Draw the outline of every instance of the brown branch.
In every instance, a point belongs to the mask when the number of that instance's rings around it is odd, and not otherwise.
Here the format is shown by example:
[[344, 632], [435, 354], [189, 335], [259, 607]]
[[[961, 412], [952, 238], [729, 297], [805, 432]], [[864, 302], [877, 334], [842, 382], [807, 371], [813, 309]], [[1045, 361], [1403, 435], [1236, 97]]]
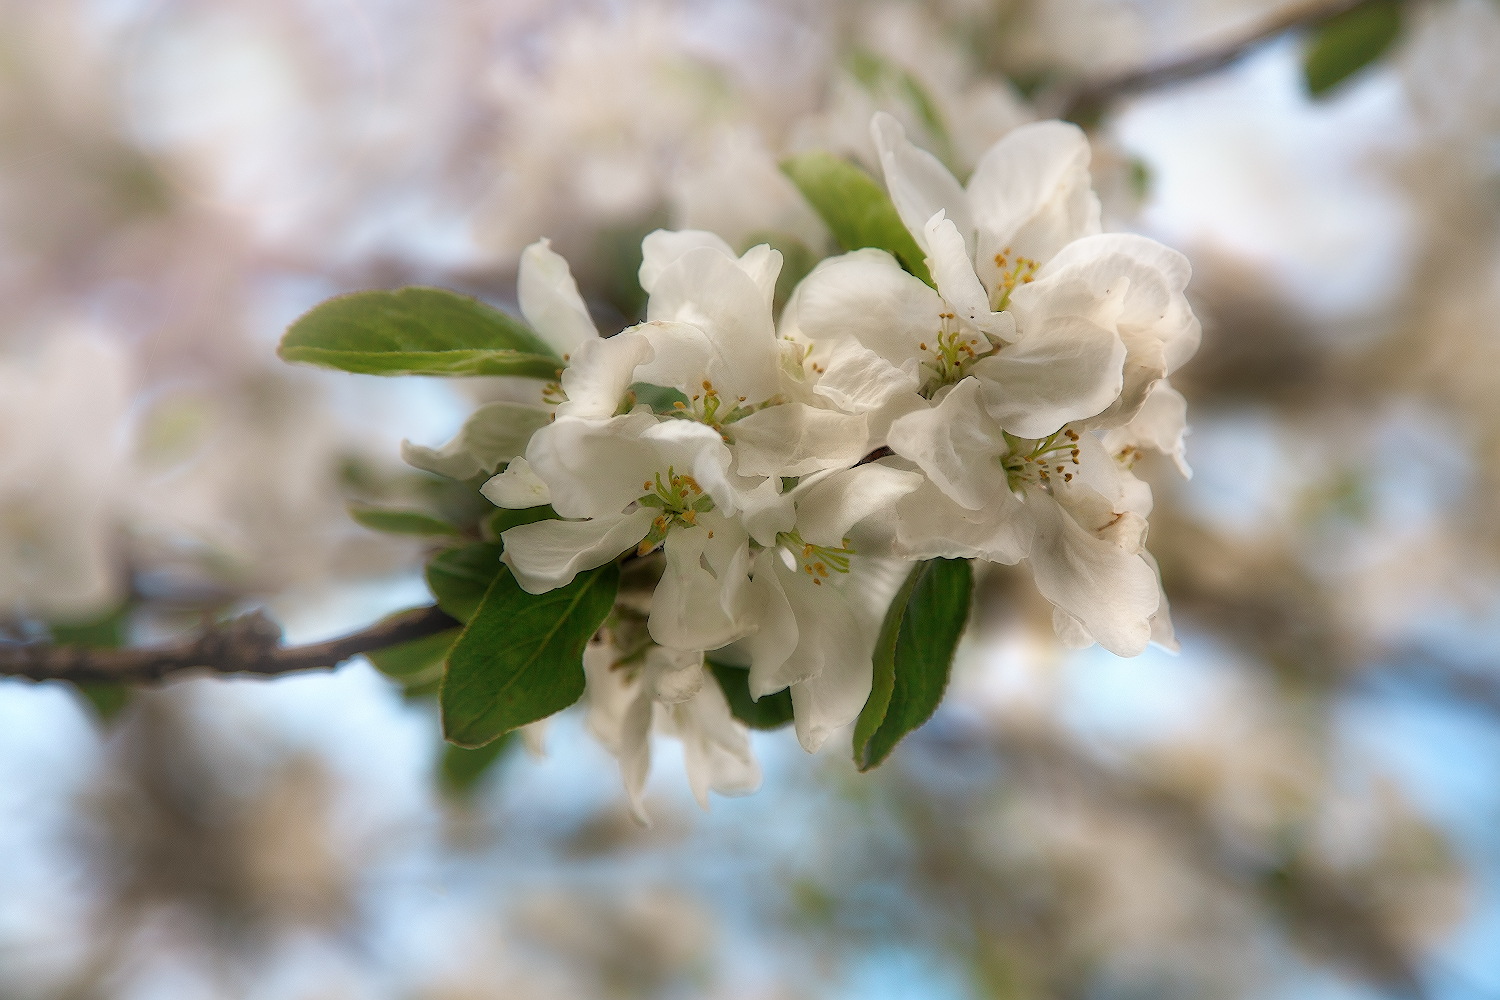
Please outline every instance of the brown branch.
[[153, 683], [190, 672], [271, 676], [306, 670], [331, 669], [352, 657], [432, 635], [461, 624], [434, 605], [396, 615], [355, 633], [320, 643], [289, 647], [280, 646], [281, 628], [260, 610], [212, 628], [194, 640], [156, 648], [101, 649], [36, 643], [0, 645], [0, 676], [82, 683]]
[[1228, 67], [1262, 45], [1288, 32], [1315, 25], [1354, 8], [1365, 0], [1309, 0], [1290, 6], [1242, 35], [1214, 49], [1079, 85], [1065, 94], [1057, 117], [1078, 122], [1092, 121], [1111, 103], [1128, 95], [1154, 90], [1201, 77]]

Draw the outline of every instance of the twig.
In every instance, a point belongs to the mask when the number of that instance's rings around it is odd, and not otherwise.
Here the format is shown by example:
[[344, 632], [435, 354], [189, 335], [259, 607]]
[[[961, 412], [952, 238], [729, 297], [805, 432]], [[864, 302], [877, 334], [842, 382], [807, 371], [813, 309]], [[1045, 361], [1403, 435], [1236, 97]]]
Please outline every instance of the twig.
[[358, 632], [325, 642], [289, 647], [280, 646], [281, 628], [259, 610], [214, 628], [192, 641], [154, 648], [105, 649], [37, 643], [0, 645], [0, 676], [82, 683], [154, 683], [188, 672], [273, 676], [300, 671], [333, 668], [353, 656], [394, 646], [455, 627], [461, 624], [434, 605], [396, 615]]
[[1261, 45], [1285, 33], [1322, 22], [1358, 6], [1363, 0], [1311, 0], [1289, 7], [1241, 36], [1215, 49], [1079, 85], [1064, 96], [1058, 116], [1073, 121], [1092, 120], [1112, 102], [1128, 95], [1153, 90], [1200, 77], [1230, 66]]

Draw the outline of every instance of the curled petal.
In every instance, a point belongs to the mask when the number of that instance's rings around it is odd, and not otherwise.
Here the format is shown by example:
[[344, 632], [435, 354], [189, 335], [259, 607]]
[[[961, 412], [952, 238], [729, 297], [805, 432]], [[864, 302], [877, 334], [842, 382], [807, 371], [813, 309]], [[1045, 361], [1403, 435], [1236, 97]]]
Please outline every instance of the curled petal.
[[1104, 436], [1104, 445], [1111, 454], [1119, 454], [1131, 448], [1150, 448], [1172, 457], [1180, 473], [1186, 478], [1191, 478], [1192, 472], [1185, 459], [1187, 427], [1185, 398], [1165, 381], [1157, 382], [1142, 407], [1126, 425], [1111, 430]]
[[598, 333], [579, 294], [577, 286], [566, 260], [551, 249], [550, 240], [543, 239], [525, 248], [521, 256], [518, 277], [518, 304], [523, 315], [540, 337], [560, 355], [569, 355], [587, 341], [597, 339]]
[[417, 468], [453, 479], [467, 480], [483, 473], [491, 473], [500, 465], [524, 453], [532, 434], [550, 421], [552, 413], [542, 408], [504, 402], [494, 402], [479, 407], [465, 423], [459, 434], [438, 449], [402, 442], [401, 454], [404, 461]]
[[980, 405], [981, 383], [971, 376], [961, 381], [948, 392], [937, 406], [909, 413], [892, 423], [887, 439], [889, 447], [897, 454], [915, 463], [945, 494], [962, 507], [976, 512], [1009, 494], [1008, 476], [995, 459], [1007, 452], [1002, 430]]
[[1015, 319], [1008, 313], [991, 312], [989, 296], [976, 274], [972, 257], [966, 250], [959, 232], [952, 221], [939, 213], [926, 222], [928, 263], [943, 299], [963, 322], [998, 340], [1015, 339]]
[[606, 419], [615, 415], [631, 384], [637, 380], [636, 369], [653, 360], [655, 353], [649, 338], [636, 330], [627, 330], [611, 338], [586, 342], [574, 353], [570, 367], [565, 370], [560, 380], [568, 400], [557, 407], [557, 415], [595, 419]]
[[547, 483], [538, 476], [524, 458], [518, 457], [511, 461], [503, 473], [492, 478], [481, 488], [481, 493], [497, 506], [509, 509], [524, 509], [551, 503], [551, 493]]
[[729, 244], [715, 233], [699, 230], [684, 230], [678, 231], [659, 229], [647, 235], [642, 242], [642, 263], [638, 271], [638, 279], [643, 290], [650, 294], [654, 292], [657, 279], [665, 268], [690, 250], [705, 247], [711, 248], [730, 258], [734, 258], [735, 254]]
[[969, 369], [983, 388], [984, 409], [1007, 431], [1022, 438], [1043, 438], [1071, 421], [1098, 414], [1112, 404], [1122, 389], [1126, 347], [1118, 335], [1082, 317], [1061, 317], [994, 354], [979, 360]]
[[837, 547], [849, 535], [854, 525], [875, 513], [890, 507], [903, 497], [917, 489], [923, 481], [919, 474], [876, 464], [870, 464], [833, 473], [815, 480], [805, 487], [800, 484], [794, 492], [798, 533], [807, 543]]
[[974, 225], [966, 193], [949, 171], [936, 157], [910, 143], [901, 124], [887, 112], [876, 112], [871, 123], [871, 130], [891, 198], [904, 224], [924, 250], [929, 252], [927, 223], [937, 212], [944, 212], [954, 223], [967, 248], [966, 255], [972, 258]]

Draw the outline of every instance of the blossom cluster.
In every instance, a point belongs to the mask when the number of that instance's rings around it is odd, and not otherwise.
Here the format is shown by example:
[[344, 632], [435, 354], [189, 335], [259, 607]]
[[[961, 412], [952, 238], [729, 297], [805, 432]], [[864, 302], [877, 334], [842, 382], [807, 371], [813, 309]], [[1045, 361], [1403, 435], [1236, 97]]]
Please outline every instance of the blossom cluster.
[[[657, 561], [643, 592], [626, 590], [585, 660], [591, 727], [619, 758], [633, 807], [640, 816], [653, 726], [681, 736], [695, 793], [749, 791], [760, 781], [749, 743], [706, 661], [746, 668], [752, 699], [789, 690], [797, 736], [809, 752], [859, 715], [872, 690], [872, 657], [887, 608], [914, 561], [938, 558], [1028, 564], [1063, 641], [1135, 656], [1149, 644], [1176, 645], [1155, 562], [1145, 548], [1152, 492], [1130, 469], [1146, 449], [1169, 454], [1184, 473], [1185, 402], [1167, 377], [1196, 351], [1201, 329], [1184, 295], [1190, 271], [1185, 257], [1143, 236], [1101, 233], [1099, 201], [1090, 187], [1088, 140], [1076, 126], [1053, 121], [1019, 127], [985, 152], [965, 187], [882, 112], [871, 123], [891, 201], [925, 258], [930, 285], [883, 249], [864, 248], [825, 260], [801, 280], [777, 323], [772, 305], [782, 255], [764, 244], [739, 255], [711, 232], [657, 230], [644, 239], [639, 279], [649, 297], [645, 323], [600, 338], [565, 261], [543, 240], [526, 249], [519, 271], [519, 305], [529, 323], [569, 364], [534, 407], [500, 404], [512, 429], [482, 493], [501, 508], [524, 510], [550, 504], [554, 515], [503, 531], [504, 561], [526, 593], [545, 594], [608, 562]], [[441, 451], [408, 447], [407, 460], [438, 472], [466, 459], [461, 439]]]

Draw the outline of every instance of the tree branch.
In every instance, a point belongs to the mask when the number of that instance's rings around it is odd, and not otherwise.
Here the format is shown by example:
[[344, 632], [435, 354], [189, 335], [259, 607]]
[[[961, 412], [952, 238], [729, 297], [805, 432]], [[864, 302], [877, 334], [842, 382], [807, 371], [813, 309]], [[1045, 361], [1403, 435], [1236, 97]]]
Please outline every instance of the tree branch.
[[1217, 48], [1080, 85], [1064, 95], [1058, 117], [1073, 121], [1088, 121], [1097, 117], [1108, 105], [1125, 96], [1158, 89], [1213, 73], [1233, 64], [1260, 46], [1290, 31], [1314, 25], [1343, 13], [1359, 5], [1365, 0], [1309, 0], [1290, 6], [1239, 37]]
[[324, 642], [292, 647], [280, 646], [281, 628], [260, 610], [215, 627], [194, 640], [157, 648], [105, 649], [37, 643], [0, 645], [0, 676], [85, 683], [155, 683], [188, 672], [273, 676], [305, 670], [331, 669], [352, 657], [429, 636], [461, 624], [434, 605], [404, 612], [352, 634]]

